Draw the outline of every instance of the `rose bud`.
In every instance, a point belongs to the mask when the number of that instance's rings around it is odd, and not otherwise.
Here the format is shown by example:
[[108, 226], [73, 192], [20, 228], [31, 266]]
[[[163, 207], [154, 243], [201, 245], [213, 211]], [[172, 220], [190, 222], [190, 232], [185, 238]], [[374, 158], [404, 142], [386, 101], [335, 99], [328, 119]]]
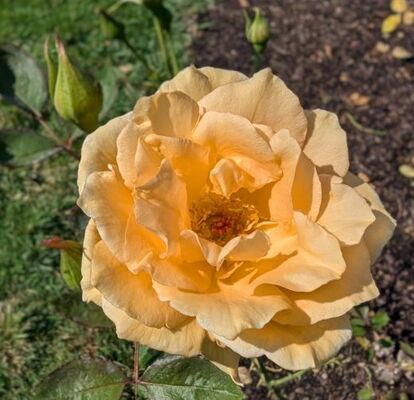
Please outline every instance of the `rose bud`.
[[259, 8], [255, 8], [255, 15], [253, 21], [248, 17], [247, 13], [245, 14], [246, 20], [246, 35], [247, 39], [252, 45], [256, 53], [263, 53], [270, 34], [270, 30], [269, 25], [267, 20], [261, 12]]
[[53, 68], [49, 68], [49, 87], [53, 92], [52, 98], [56, 110], [61, 117], [74, 123], [86, 132], [92, 132], [98, 125], [98, 116], [102, 106], [102, 92], [100, 86], [95, 83], [72, 64], [67, 55], [63, 44], [59, 38], [56, 38], [56, 45], [58, 52], [58, 66], [56, 79], [53, 85]]

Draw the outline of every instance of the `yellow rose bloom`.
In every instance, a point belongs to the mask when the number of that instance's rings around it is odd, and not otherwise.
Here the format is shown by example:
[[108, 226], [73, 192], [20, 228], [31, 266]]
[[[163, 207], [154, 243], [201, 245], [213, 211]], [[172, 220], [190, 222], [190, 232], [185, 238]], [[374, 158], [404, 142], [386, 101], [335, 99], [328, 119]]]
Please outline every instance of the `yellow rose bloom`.
[[83, 145], [78, 177], [80, 207], [90, 218], [85, 234], [81, 282], [84, 300], [97, 303], [114, 323], [120, 338], [139, 342], [159, 350], [186, 356], [202, 354], [229, 372], [236, 368], [239, 358], [265, 355], [283, 368], [294, 370], [314, 367], [333, 356], [351, 336], [348, 313], [353, 307], [376, 297], [378, 290], [371, 276], [370, 267], [392, 234], [395, 224], [372, 188], [348, 171], [349, 163], [346, 136], [335, 114], [322, 110], [304, 111], [296, 95], [267, 68], [249, 78], [238, 72], [207, 67], [198, 69], [190, 66], [162, 85], [154, 95], [139, 99], [132, 112], [112, 120], [88, 136]]

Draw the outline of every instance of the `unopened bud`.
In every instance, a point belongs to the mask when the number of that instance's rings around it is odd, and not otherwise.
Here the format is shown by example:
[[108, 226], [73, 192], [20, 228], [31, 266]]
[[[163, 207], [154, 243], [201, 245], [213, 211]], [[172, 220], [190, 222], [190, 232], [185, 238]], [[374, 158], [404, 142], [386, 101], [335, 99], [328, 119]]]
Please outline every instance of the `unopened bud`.
[[57, 68], [55, 63], [50, 55], [49, 46], [49, 39], [47, 38], [44, 44], [44, 56], [46, 61], [48, 74], [48, 88], [50, 96], [53, 102], [57, 73]]
[[268, 22], [264, 15], [261, 12], [259, 8], [255, 8], [255, 15], [252, 21], [246, 14], [246, 27], [245, 25], [247, 39], [252, 45], [256, 53], [263, 53], [265, 47], [270, 35], [270, 30]]
[[64, 119], [73, 122], [86, 132], [90, 132], [94, 130], [98, 127], [98, 116], [102, 106], [103, 101], [101, 87], [84, 74], [73, 65], [67, 55], [63, 43], [57, 37], [56, 44], [58, 55], [58, 67], [56, 81], [54, 87], [54, 92], [53, 99], [55, 108], [59, 115]]

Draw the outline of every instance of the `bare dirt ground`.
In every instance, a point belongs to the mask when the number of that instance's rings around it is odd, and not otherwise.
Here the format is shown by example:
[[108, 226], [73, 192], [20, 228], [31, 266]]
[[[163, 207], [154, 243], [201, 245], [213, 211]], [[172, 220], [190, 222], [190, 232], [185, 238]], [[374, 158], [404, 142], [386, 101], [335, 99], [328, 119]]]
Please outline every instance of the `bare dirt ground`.
[[[358, 390], [368, 385], [371, 378], [376, 399], [397, 399], [414, 398], [414, 382], [412, 363], [400, 348], [400, 341], [413, 344], [414, 340], [414, 188], [409, 179], [399, 173], [399, 165], [413, 163], [414, 153], [414, 60], [398, 60], [390, 53], [395, 46], [401, 46], [414, 54], [414, 25], [402, 27], [385, 40], [381, 35], [381, 22], [390, 13], [388, 1], [375, 0], [324, 0], [320, 1], [274, 0], [253, 1], [255, 6], [260, 6], [270, 21], [272, 34], [266, 52], [266, 65], [271, 67], [301, 99], [305, 108], [323, 108], [337, 113], [343, 126], [347, 130], [352, 170], [375, 186], [387, 208], [399, 223], [395, 235], [372, 270], [382, 295], [369, 306], [374, 310], [381, 309], [387, 311], [391, 321], [380, 335], [371, 332], [367, 334], [368, 346], [375, 350], [372, 360], [367, 359], [366, 352], [355, 339], [341, 353], [337, 360], [282, 387], [278, 397], [293, 399], [356, 399]], [[221, 0], [206, 13], [198, 17], [199, 26], [206, 28], [197, 31], [193, 45], [193, 58], [197, 66], [210, 65], [251, 73], [252, 53], [244, 38], [243, 18], [237, 0]], [[245, 389], [248, 399], [263, 399], [270, 394], [265, 387], [252, 384]], [[383, 348], [378, 344], [384, 336], [392, 340], [391, 347]], [[269, 378], [273, 379], [287, 373], [269, 372]], [[253, 372], [253, 380], [257, 382], [257, 377]]]

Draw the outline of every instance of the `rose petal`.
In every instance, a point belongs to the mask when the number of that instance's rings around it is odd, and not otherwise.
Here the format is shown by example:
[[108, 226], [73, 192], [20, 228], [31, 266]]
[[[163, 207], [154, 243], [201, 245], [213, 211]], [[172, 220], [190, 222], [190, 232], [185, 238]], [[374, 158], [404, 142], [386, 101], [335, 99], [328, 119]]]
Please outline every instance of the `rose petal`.
[[93, 251], [95, 246], [101, 239], [97, 230], [95, 224], [92, 219], [90, 219], [85, 229], [85, 232], [83, 244], [83, 250], [81, 266], [81, 270], [82, 278], [81, 280], [82, 296], [83, 301], [89, 302], [91, 301], [101, 306], [101, 293], [94, 288], [91, 282], [91, 270]]
[[181, 71], [172, 79], [163, 83], [159, 88], [158, 92], [172, 92], [177, 91], [182, 92], [194, 100], [197, 101], [209, 93], [210, 93], [213, 88], [211, 83], [207, 76], [198, 69], [193, 66], [189, 66]]
[[215, 111], [237, 115], [244, 117], [253, 123], [268, 125], [275, 131], [283, 129], [288, 129], [296, 140], [301, 144], [304, 142], [307, 128], [307, 122], [304, 112], [296, 95], [288, 89], [281, 79], [273, 75], [270, 69], [266, 69], [257, 73], [250, 79], [221, 86], [214, 90], [209, 94], [200, 100], [199, 104], [208, 111]]
[[307, 111], [306, 115], [308, 122], [308, 132], [304, 149], [305, 154], [310, 158], [315, 165], [319, 167], [320, 173], [335, 174], [341, 176], [345, 175], [349, 167], [349, 160], [347, 143], [345, 131], [340, 126], [337, 116], [324, 110], [316, 109], [317, 110]]
[[157, 350], [189, 357], [197, 355], [201, 353], [201, 347], [205, 337], [205, 331], [193, 320], [173, 331], [167, 328], [160, 328], [160, 329], [148, 327], [136, 320], [131, 318], [125, 313], [112, 305], [103, 298], [102, 307], [104, 312], [114, 323], [116, 327], [117, 336], [121, 339], [137, 342]]
[[249, 78], [245, 75], [237, 71], [218, 68], [208, 67], [203, 67], [198, 69], [198, 71], [204, 74], [209, 79], [212, 89], [214, 89], [220, 86], [225, 85], [229, 83], [237, 82], [245, 80]]
[[164, 249], [161, 241], [152, 233], [136, 223], [134, 213], [132, 195], [113, 171], [108, 171], [104, 172], [96, 172], [89, 176], [79, 199], [78, 204], [87, 215], [94, 220], [98, 231], [101, 237], [108, 246], [112, 254], [121, 262], [127, 265], [132, 271], [136, 271], [140, 269], [141, 260], [151, 251], [162, 252]]
[[161, 302], [158, 297], [152, 286], [152, 281], [149, 275], [145, 272], [140, 272], [137, 274], [132, 274], [125, 265], [118, 262], [102, 240], [94, 248], [92, 263], [91, 280], [92, 284], [104, 297], [109, 302], [117, 308], [125, 312], [128, 316], [141, 322], [146, 326], [160, 328], [164, 326], [171, 328], [175, 328], [183, 324], [188, 318], [179, 313], [173, 309], [166, 303]]
[[352, 334], [348, 315], [320, 322], [306, 327], [283, 325], [271, 322], [261, 329], [249, 329], [241, 333], [239, 337], [234, 340], [229, 340], [223, 337], [218, 337], [224, 344], [242, 356], [250, 358], [265, 355], [281, 367], [285, 369], [294, 370], [301, 370], [320, 366], [323, 362], [333, 357], [346, 342], [350, 340]]
[[159, 168], [162, 159], [161, 155], [145, 142], [145, 137], [152, 131], [149, 123], [144, 123], [137, 125], [134, 121], [130, 121], [122, 131], [117, 140], [117, 146], [118, 150], [117, 157], [117, 164], [126, 186], [131, 189], [137, 185], [142, 185], [155, 176]]
[[373, 223], [375, 218], [367, 202], [354, 190], [348, 186], [331, 179], [331, 177], [325, 175], [321, 177], [323, 196], [325, 200], [321, 201], [324, 204], [317, 222], [346, 245], [354, 245], [359, 243], [367, 227]]
[[247, 119], [240, 116], [226, 113], [212, 112], [208, 112], [203, 115], [194, 132], [191, 139], [202, 146], [206, 146], [210, 148], [212, 153], [223, 157], [230, 158], [233, 156], [242, 155], [263, 163], [274, 161], [274, 156], [268, 143], [257, 132], [253, 125]]
[[[264, 283], [277, 285], [290, 290], [300, 292], [310, 292], [331, 281], [340, 278], [346, 267], [338, 241], [321, 227], [299, 212], [294, 212], [294, 219], [296, 227], [297, 235], [296, 253], [284, 261], [275, 261], [274, 267], [256, 278], [254, 282], [256, 286]], [[292, 245], [288, 240], [289, 249]]]
[[166, 93], [157, 93], [153, 96], [141, 98], [135, 106], [132, 117], [135, 124], [151, 123], [151, 128], [153, 133], [164, 136], [181, 137], [189, 137], [198, 121], [201, 112], [197, 103], [184, 93], [180, 92], [170, 92]]
[[343, 315], [359, 304], [369, 301], [378, 296], [379, 293], [371, 274], [370, 269], [371, 262], [369, 252], [364, 244], [343, 248], [342, 250], [345, 261], [347, 265], [344, 273], [340, 279], [330, 282], [314, 291], [309, 293], [285, 292], [289, 299], [293, 301], [295, 308], [289, 310], [283, 311], [275, 316], [275, 321], [284, 324], [304, 325], [313, 324], [326, 319], [337, 317]]
[[188, 213], [186, 185], [182, 179], [176, 175], [169, 161], [164, 159], [157, 175], [146, 184], [135, 189], [134, 198], [135, 215], [137, 222], [156, 234], [167, 246], [167, 254], [176, 254], [178, 250], [178, 239], [181, 231], [190, 227], [190, 222]]
[[239, 285], [234, 284], [230, 285], [226, 285], [222, 283], [218, 283], [214, 290], [207, 293], [198, 293], [179, 290], [173, 287], [167, 287], [154, 282], [154, 288], [162, 301], [169, 301], [171, 306], [180, 312], [185, 315], [196, 317], [198, 324], [208, 331], [227, 338], [233, 339], [241, 332], [245, 329], [252, 328], [261, 328], [278, 312], [289, 307], [289, 305], [285, 298], [277, 288], [273, 288], [263, 295], [255, 295], [254, 290], [245, 284]]
[[81, 155], [81, 160], [79, 164], [78, 175], [78, 185], [79, 193], [81, 193], [88, 176], [94, 172], [105, 171], [108, 169], [108, 164], [115, 164], [117, 151], [116, 142], [118, 136], [123, 129], [129, 122], [131, 114], [129, 113], [120, 117], [112, 119], [106, 124], [100, 127], [86, 137], [83, 143]]
[[387, 212], [378, 196], [369, 184], [365, 183], [359, 178], [349, 173], [344, 177], [344, 182], [355, 189], [358, 193], [368, 201], [373, 211], [375, 218], [375, 222], [370, 225], [366, 230], [363, 237], [363, 241], [369, 249], [371, 256], [371, 262], [374, 263], [379, 256], [383, 248], [392, 236], [396, 225], [395, 219]]

